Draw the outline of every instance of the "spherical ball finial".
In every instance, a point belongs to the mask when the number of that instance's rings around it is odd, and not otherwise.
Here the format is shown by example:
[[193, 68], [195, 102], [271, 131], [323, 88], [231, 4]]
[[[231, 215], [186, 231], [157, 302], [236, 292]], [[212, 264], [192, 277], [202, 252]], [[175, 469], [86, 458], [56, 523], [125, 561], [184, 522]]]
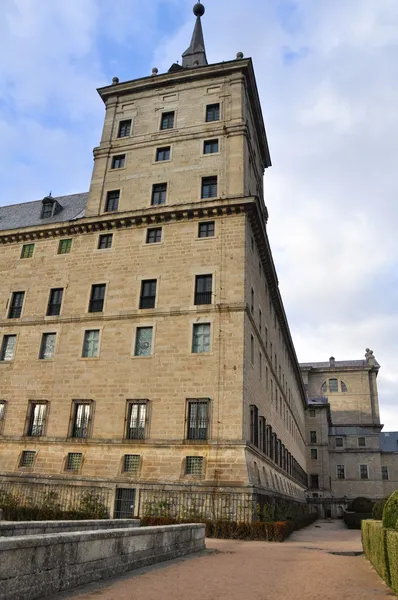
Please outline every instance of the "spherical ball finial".
[[205, 8], [204, 5], [199, 2], [197, 3], [196, 3], [193, 9], [194, 15], [198, 17], [202, 17], [203, 16], [205, 12]]
[[158, 68], [154, 67], [152, 70], [152, 75], [157, 75], [158, 73]]
[[238, 52], [236, 55], [236, 57], [239, 61], [239, 59], [243, 59], [244, 58], [244, 54], [242, 52]]
[[114, 78], [113, 76], [112, 83], [114, 85], [115, 85], [119, 83], [119, 78], [115, 76]]

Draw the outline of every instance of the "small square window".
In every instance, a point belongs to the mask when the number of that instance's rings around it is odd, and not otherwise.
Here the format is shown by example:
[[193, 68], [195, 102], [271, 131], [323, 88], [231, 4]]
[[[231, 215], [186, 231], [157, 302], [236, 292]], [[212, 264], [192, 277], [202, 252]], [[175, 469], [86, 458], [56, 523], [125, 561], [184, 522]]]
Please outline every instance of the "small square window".
[[205, 222], [199, 223], [198, 232], [198, 237], [201, 238], [214, 237], [215, 233], [215, 222], [213, 221], [207, 221], [209, 222]]
[[187, 456], [186, 459], [186, 474], [193, 475], [202, 475], [203, 473], [203, 457], [197, 456]]
[[162, 183], [158, 184], [154, 184], [152, 188], [152, 195], [151, 204], [154, 205], [161, 205], [166, 203], [167, 191], [167, 183]]
[[39, 359], [46, 360], [52, 359], [54, 357], [56, 338], [56, 333], [45, 333], [42, 335], [42, 339], [40, 348]]
[[113, 234], [104, 234], [99, 236], [98, 245], [98, 249], [110, 249], [112, 246], [113, 238]]
[[58, 248], [58, 254], [65, 254], [70, 253], [72, 244], [72, 239], [63, 239], [65, 240], [60, 240]]
[[361, 480], [368, 480], [369, 476], [368, 475], [368, 465], [360, 465], [360, 476]]
[[172, 112], [166, 112], [162, 114], [161, 121], [161, 127], [160, 125], [161, 130], [171, 129], [174, 127], [175, 115], [174, 111]]
[[202, 178], [202, 183], [201, 198], [204, 199], [213, 198], [217, 197], [217, 190], [218, 186], [217, 181], [217, 176], [207, 177]]
[[34, 451], [23, 451], [21, 457], [20, 463], [19, 467], [32, 467], [34, 463], [36, 452]]
[[82, 357], [85, 358], [93, 358], [98, 357], [99, 349], [99, 330], [86, 330], [84, 334], [84, 339]]
[[68, 453], [65, 466], [65, 470], [70, 471], [76, 471], [80, 470], [82, 462], [82, 453]]
[[25, 259], [32, 258], [34, 253], [35, 244], [33, 243], [31, 244], [27, 244], [23, 245], [21, 253], [21, 259]]
[[194, 324], [193, 327], [192, 353], [206, 353], [210, 352], [210, 326], [209, 322], [204, 324]]
[[124, 120], [119, 123], [118, 138], [128, 137], [131, 133], [131, 129], [132, 121], [131, 119], [127, 120]]
[[317, 460], [318, 458], [318, 453], [317, 449], [311, 449], [311, 459], [313, 460]]
[[342, 448], [343, 446], [343, 438], [339, 437], [336, 437], [335, 440], [335, 447], [338, 448]]
[[123, 466], [123, 472], [128, 472], [137, 474], [139, 470], [140, 462], [140, 455], [135, 455], [127, 454], [129, 455], [124, 455]]
[[107, 194], [106, 201], [105, 212], [116, 212], [118, 209], [120, 194], [120, 190], [114, 190], [112, 191], [108, 191]]
[[15, 352], [16, 342], [17, 335], [4, 335], [0, 353], [0, 360], [5, 362], [13, 360]]
[[151, 356], [152, 352], [153, 327], [138, 327], [136, 331], [135, 351], [134, 354], [136, 356]]
[[213, 140], [208, 140], [204, 141], [204, 146], [203, 153], [206, 154], [218, 153], [219, 149], [219, 142], [218, 138]]
[[147, 230], [146, 243], [149, 244], [153, 244], [160, 243], [162, 240], [162, 228], [160, 227], [158, 228], [152, 228]]
[[113, 156], [112, 159], [111, 169], [119, 169], [124, 168], [125, 164], [125, 154], [121, 155]]
[[171, 150], [170, 146], [166, 146], [168, 147], [158, 148], [156, 152], [156, 160], [157, 162], [170, 160], [171, 152]]
[[220, 105], [218, 102], [217, 104], [213, 104], [209, 105], [206, 106], [206, 122], [218, 121], [220, 118]]
[[359, 437], [358, 440], [358, 446], [361, 447], [366, 447], [366, 441], [365, 437]]

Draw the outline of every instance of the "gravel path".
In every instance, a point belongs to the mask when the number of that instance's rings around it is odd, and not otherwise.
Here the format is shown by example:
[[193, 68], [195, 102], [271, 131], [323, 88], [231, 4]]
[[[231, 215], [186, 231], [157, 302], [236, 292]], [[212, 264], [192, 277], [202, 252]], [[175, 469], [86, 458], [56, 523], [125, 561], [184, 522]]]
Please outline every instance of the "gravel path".
[[[372, 568], [364, 556], [355, 554], [362, 551], [359, 531], [347, 530], [341, 522], [329, 522], [319, 521], [314, 525], [296, 533], [284, 544], [225, 540], [206, 540], [208, 551], [180, 560], [176, 560], [136, 571], [122, 577], [86, 586], [73, 591], [57, 595], [54, 600], [68, 599], [79, 600], [341, 600], [392, 600], [393, 594]], [[355, 555], [335, 555], [330, 552], [352, 553]]]

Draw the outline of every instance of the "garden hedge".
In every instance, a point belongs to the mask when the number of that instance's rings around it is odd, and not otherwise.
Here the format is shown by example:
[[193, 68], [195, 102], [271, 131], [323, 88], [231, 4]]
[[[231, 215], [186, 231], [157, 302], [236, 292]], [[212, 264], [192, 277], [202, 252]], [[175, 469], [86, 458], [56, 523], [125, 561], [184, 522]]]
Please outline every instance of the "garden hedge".
[[383, 514], [383, 527], [387, 529], [395, 529], [397, 525], [398, 517], [398, 490], [394, 491], [390, 497], [384, 507]]
[[374, 520], [382, 520], [383, 516], [383, 512], [385, 505], [387, 502], [390, 496], [387, 496], [375, 503], [373, 507], [372, 515]]
[[390, 585], [389, 563], [385, 537], [386, 533], [381, 521], [367, 520], [362, 520], [362, 542], [365, 555], [372, 564], [380, 576]]
[[385, 536], [386, 534], [386, 546], [389, 564], [389, 569], [390, 579], [389, 584], [395, 593], [398, 595], [398, 531], [387, 530]]

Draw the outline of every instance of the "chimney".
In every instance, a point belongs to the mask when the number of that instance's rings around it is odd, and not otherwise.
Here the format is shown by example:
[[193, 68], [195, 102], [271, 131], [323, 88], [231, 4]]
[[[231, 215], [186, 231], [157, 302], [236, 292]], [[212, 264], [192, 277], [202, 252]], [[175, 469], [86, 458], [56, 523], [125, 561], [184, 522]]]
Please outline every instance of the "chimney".
[[329, 360], [330, 367], [333, 368], [335, 367], [335, 359], [332, 355]]

